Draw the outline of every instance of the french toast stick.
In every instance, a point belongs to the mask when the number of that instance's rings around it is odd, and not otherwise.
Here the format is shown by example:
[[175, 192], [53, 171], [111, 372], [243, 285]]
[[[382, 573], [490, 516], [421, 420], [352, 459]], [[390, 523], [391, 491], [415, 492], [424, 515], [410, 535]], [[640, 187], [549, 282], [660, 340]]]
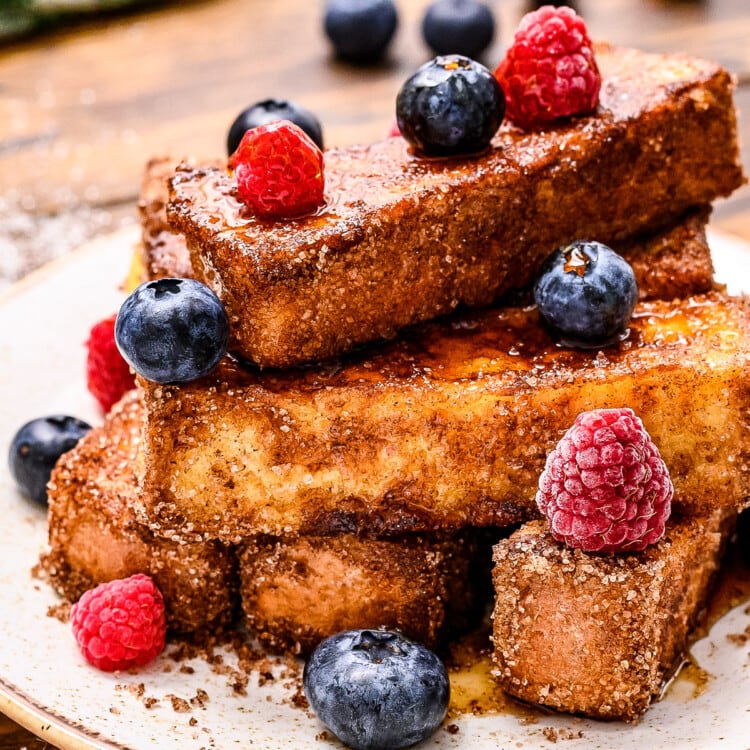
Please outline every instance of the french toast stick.
[[151, 575], [165, 597], [168, 626], [172, 632], [201, 633], [234, 623], [241, 615], [252, 634], [275, 652], [307, 653], [323, 638], [350, 627], [396, 628], [437, 648], [446, 638], [471, 625], [488, 595], [482, 588], [486, 542], [469, 529], [460, 534], [373, 540], [351, 537], [247, 538], [239, 548], [214, 542], [175, 543], [154, 536], [134, 520], [131, 507], [139, 489], [138, 470], [143, 407], [141, 394], [134, 389], [115, 405], [102, 426], [91, 431], [55, 468], [49, 490], [49, 546], [41, 560], [42, 572], [62, 596], [73, 602], [94, 585], [140, 572]]
[[365, 539], [349, 534], [325, 537], [256, 538], [241, 546], [239, 552], [242, 606], [248, 630], [272, 650], [308, 654], [326, 637], [348, 629], [385, 627], [398, 630], [432, 648], [440, 647], [448, 638], [476, 623], [483, 602], [477, 561], [480, 556], [475, 534], [469, 529], [460, 534], [431, 536], [409, 535], [388, 539]]
[[627, 259], [633, 269], [638, 287], [638, 300], [643, 300], [681, 298], [710, 291], [716, 287], [713, 264], [706, 234], [706, 228], [711, 212], [710, 207], [703, 206], [690, 211], [663, 230], [623, 242], [613, 242], [613, 249]]
[[155, 532], [175, 539], [210, 538], [233, 541], [264, 532], [272, 535], [353, 533], [376, 536], [480, 526], [507, 526], [534, 517], [536, 486], [547, 456], [581, 410], [628, 405], [640, 416], [669, 468], [683, 513], [707, 513], [720, 504], [737, 510], [747, 503], [750, 474], [748, 359], [750, 355], [750, 303], [715, 292], [679, 300], [638, 303], [626, 338], [610, 349], [583, 352], [557, 347], [539, 321], [536, 308], [489, 308], [418, 326], [392, 341], [326, 365], [282, 371], [247, 369], [226, 357], [207, 378], [177, 386], [142, 382], [146, 406], [143, 503], [137, 511]]
[[[687, 212], [665, 228], [653, 233], [613, 243], [613, 249], [627, 259], [633, 268], [638, 286], [639, 299], [667, 299], [710, 291], [714, 286], [714, 271], [705, 231], [711, 211], [710, 206], [701, 206]], [[178, 165], [177, 160], [163, 156], [150, 159], [145, 167], [139, 204], [142, 228], [142, 236], [138, 266], [140, 270], [137, 283], [168, 276], [193, 277], [189, 253], [184, 236], [172, 231], [167, 220], [166, 207], [169, 192], [168, 181]]]
[[194, 275], [214, 289], [227, 309], [231, 326], [230, 350], [262, 366], [284, 367], [331, 357], [364, 342], [390, 338], [402, 327], [446, 314], [459, 305], [484, 306], [511, 289], [529, 285], [545, 257], [558, 246], [581, 237], [611, 244], [667, 226], [690, 208], [729, 194], [745, 180], [739, 160], [731, 76], [717, 64], [682, 55], [655, 54], [601, 45], [595, 52], [603, 78], [599, 107], [594, 114], [531, 133], [503, 124], [488, 150], [472, 158], [434, 159], [415, 157], [402, 138], [325, 152], [326, 204], [312, 216], [286, 221], [259, 220], [248, 214], [236, 196], [233, 180], [223, 168], [183, 166], [172, 179], [167, 212], [170, 225], [187, 239]]
[[169, 196], [168, 181], [175, 171], [176, 161], [168, 156], [157, 156], [148, 160], [144, 169], [138, 203], [141, 229], [140, 260], [141, 277], [138, 282], [164, 277], [192, 278], [193, 274], [189, 254], [184, 238], [171, 230], [167, 221], [166, 206]]
[[238, 609], [236, 561], [232, 552], [216, 542], [180, 544], [156, 537], [135, 521], [131, 508], [138, 491], [137, 469], [142, 417], [142, 399], [137, 390], [131, 390], [108, 414], [103, 425], [92, 429], [75, 448], [63, 456], [53, 471], [48, 491], [49, 505], [49, 548], [42, 557], [41, 566], [54, 587], [68, 600], [75, 601], [87, 590], [103, 582], [140, 573], [151, 574], [164, 596], [168, 626], [173, 631], [192, 632], [229, 624]]
[[664, 539], [640, 553], [598, 555], [568, 548], [551, 538], [544, 520], [529, 522], [494, 547], [495, 606], [493, 616], [494, 674], [505, 691], [522, 700], [557, 710], [605, 719], [633, 720], [643, 713], [685, 656], [688, 636], [697, 624], [720, 562], [728, 533], [737, 515], [720, 508], [711, 515], [671, 518]]

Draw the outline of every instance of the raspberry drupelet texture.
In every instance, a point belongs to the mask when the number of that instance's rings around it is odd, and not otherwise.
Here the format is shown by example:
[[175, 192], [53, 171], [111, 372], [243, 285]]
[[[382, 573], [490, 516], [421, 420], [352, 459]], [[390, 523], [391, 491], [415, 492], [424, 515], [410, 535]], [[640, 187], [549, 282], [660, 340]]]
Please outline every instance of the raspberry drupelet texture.
[[115, 342], [114, 334], [116, 315], [113, 315], [93, 325], [86, 343], [87, 351], [86, 370], [88, 391], [96, 398], [102, 409], [106, 412], [129, 390], [135, 386], [135, 376], [121, 354]]
[[495, 72], [495, 76], [503, 88], [506, 99], [506, 118], [522, 128], [532, 128], [549, 124], [560, 118], [592, 112], [597, 105], [601, 83], [601, 76], [596, 63], [592, 45], [583, 19], [568, 7], [545, 6], [524, 16], [515, 35], [514, 40]]
[[278, 120], [247, 131], [229, 161], [230, 168], [234, 170], [238, 196], [256, 216], [264, 218], [296, 218], [313, 212], [324, 202], [324, 161], [322, 151], [301, 128], [287, 120]]
[[548, 455], [545, 468], [540, 477], [536, 503], [549, 520], [552, 534], [557, 540], [586, 551], [606, 553], [639, 551], [663, 537], [666, 521], [670, 514], [673, 486], [666, 466], [640, 419], [628, 408], [595, 410], [581, 413], [553, 451]]
[[149, 576], [137, 574], [125, 579], [120, 579], [102, 584], [84, 593], [71, 610], [71, 623], [75, 638], [86, 660], [103, 671], [110, 672], [129, 669], [148, 664], [164, 649], [166, 630], [165, 608], [162, 594]]

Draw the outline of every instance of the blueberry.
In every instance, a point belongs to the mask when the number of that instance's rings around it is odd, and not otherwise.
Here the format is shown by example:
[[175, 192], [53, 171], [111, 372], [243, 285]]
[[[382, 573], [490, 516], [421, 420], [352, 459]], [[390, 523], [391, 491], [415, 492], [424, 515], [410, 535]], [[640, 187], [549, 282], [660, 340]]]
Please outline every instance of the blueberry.
[[404, 83], [397, 97], [396, 108], [397, 123], [403, 136], [419, 151], [432, 155], [444, 155], [469, 154], [479, 152], [487, 147], [502, 121], [505, 109], [505, 99], [502, 89], [490, 71], [478, 62], [458, 54], [437, 57], [419, 68], [415, 74]]
[[72, 449], [85, 434], [91, 429], [91, 425], [75, 417], [64, 415], [53, 415], [32, 420], [21, 427], [16, 433], [11, 443], [9, 454], [9, 463], [11, 475], [22, 491], [33, 500], [41, 504], [47, 504], [47, 491], [46, 487], [55, 464], [62, 454]]
[[324, 13], [324, 30], [332, 45], [337, 56], [348, 61], [362, 63], [374, 62], [382, 56], [394, 35], [398, 22], [398, 14], [393, 0], [327, 0]]
[[580, 348], [590, 348], [614, 344], [627, 329], [638, 295], [637, 283], [632, 269], [627, 261], [607, 246], [599, 242], [578, 240], [553, 252], [544, 262], [534, 288], [534, 298], [540, 313], [562, 344]]
[[131, 367], [146, 379], [159, 383], [183, 383], [202, 377], [211, 371], [226, 352], [229, 329], [227, 314], [218, 297], [205, 285], [192, 279], [165, 278], [141, 284], [124, 302], [117, 316], [115, 327], [115, 339], [120, 352]]
[[476, 0], [436, 0], [427, 9], [423, 17], [422, 32], [425, 41], [435, 55], [458, 54], [477, 59], [490, 45], [495, 33], [495, 18], [490, 8], [485, 4]]
[[258, 102], [243, 110], [232, 123], [227, 138], [227, 151], [230, 156], [234, 153], [246, 131], [253, 128], [276, 120], [285, 119], [290, 121], [299, 126], [316, 144], [322, 151], [323, 139], [321, 123], [313, 113], [292, 101], [281, 99], [267, 99]]
[[303, 679], [305, 694], [318, 717], [341, 741], [355, 750], [394, 750], [412, 745], [433, 734], [444, 718], [449, 700], [449, 680], [444, 664], [433, 652], [395, 632], [380, 630], [350, 630], [330, 637], [320, 643], [305, 665]]

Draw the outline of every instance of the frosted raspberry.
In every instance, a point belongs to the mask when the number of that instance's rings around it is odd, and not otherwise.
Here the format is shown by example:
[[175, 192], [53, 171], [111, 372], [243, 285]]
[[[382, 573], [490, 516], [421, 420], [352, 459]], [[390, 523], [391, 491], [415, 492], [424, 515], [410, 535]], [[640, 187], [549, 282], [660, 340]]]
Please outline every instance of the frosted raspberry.
[[93, 325], [86, 343], [87, 349], [86, 374], [88, 390], [98, 401], [102, 409], [106, 412], [129, 390], [135, 386], [135, 376], [121, 354], [115, 342], [114, 332], [116, 316], [113, 315]]
[[256, 216], [267, 218], [292, 218], [311, 213], [324, 202], [324, 163], [322, 151], [301, 128], [287, 120], [278, 120], [247, 130], [237, 149], [230, 158], [229, 165], [236, 177], [238, 196]]
[[120, 579], [102, 584], [84, 593], [71, 610], [71, 620], [74, 636], [86, 660], [103, 671], [111, 672], [145, 665], [153, 660], [164, 648], [166, 630], [165, 609], [162, 594], [149, 576], [137, 574], [125, 579]]
[[584, 21], [569, 7], [544, 6], [524, 16], [504, 59], [495, 71], [495, 76], [503, 88], [506, 98], [506, 117], [520, 127], [528, 128], [548, 124], [559, 118], [591, 112], [597, 105], [601, 82], [601, 76], [595, 60], [592, 45]]
[[642, 550], [662, 537], [670, 513], [673, 488], [667, 468], [640, 419], [628, 408], [594, 410], [581, 413], [553, 451], [548, 455], [545, 468], [540, 477], [536, 503], [548, 518], [553, 536], [572, 547], [604, 553]]

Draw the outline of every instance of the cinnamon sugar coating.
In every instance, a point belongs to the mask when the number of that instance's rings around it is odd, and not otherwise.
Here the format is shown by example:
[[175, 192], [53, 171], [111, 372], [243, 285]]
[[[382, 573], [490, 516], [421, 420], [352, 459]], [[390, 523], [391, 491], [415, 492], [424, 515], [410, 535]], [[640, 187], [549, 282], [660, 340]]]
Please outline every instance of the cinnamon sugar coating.
[[234, 193], [233, 181], [224, 169], [183, 166], [172, 179], [167, 214], [172, 228], [186, 237], [195, 276], [213, 288], [228, 309], [232, 331], [230, 349], [263, 366], [283, 367], [329, 357], [368, 341], [390, 338], [403, 327], [450, 312], [459, 304], [482, 305], [533, 280], [543, 259], [557, 247], [578, 238], [595, 239], [613, 245], [668, 225], [691, 208], [732, 192], [744, 179], [739, 161], [731, 76], [718, 65], [683, 55], [661, 55], [604, 46], [596, 49], [603, 80], [598, 112], [543, 131], [525, 132], [504, 124], [486, 153], [472, 158], [438, 160], [415, 157], [401, 138], [326, 152], [327, 204], [314, 215], [293, 221], [262, 221], [248, 215]]
[[688, 636], [697, 623], [720, 562], [725, 542], [737, 516], [721, 509], [708, 516], [673, 518], [662, 541], [637, 554], [598, 555], [568, 548], [554, 540], [543, 521], [530, 522], [495, 546], [493, 635], [495, 675], [503, 689], [516, 698], [552, 709], [607, 719], [633, 720], [643, 713], [678, 666], [685, 653]]
[[[672, 224], [656, 232], [613, 243], [613, 248], [630, 262], [634, 270], [641, 300], [675, 298], [708, 291], [714, 288], [713, 266], [707, 241], [705, 229], [711, 210], [709, 206], [701, 206], [682, 215]], [[143, 231], [139, 259], [144, 273], [139, 282], [166, 276], [194, 277], [189, 252], [184, 236], [171, 230], [166, 213], [169, 191], [169, 182], [179, 163], [170, 157], [163, 156], [149, 159], [144, 171], [139, 206]]]
[[144, 496], [140, 511], [155, 533], [176, 539], [209, 538], [236, 541], [261, 532], [273, 535], [355, 533], [373, 536], [480, 526], [505, 526], [536, 516], [534, 496], [545, 458], [581, 410], [628, 406], [640, 416], [668, 466], [683, 511], [704, 513], [721, 504], [738, 509], [747, 501], [750, 472], [748, 413], [750, 310], [745, 300], [716, 293], [686, 299], [638, 303], [628, 336], [615, 347], [594, 353], [557, 348], [539, 322], [535, 308], [492, 308], [417, 327], [392, 342], [322, 366], [280, 371], [245, 369], [227, 357], [209, 377], [177, 387], [143, 383], [146, 405]]
[[476, 621], [482, 599], [480, 560], [475, 534], [468, 530], [461, 534], [430, 536], [410, 535], [380, 540], [362, 539], [350, 534], [322, 537], [257, 538], [241, 546], [239, 553], [243, 610], [248, 628], [272, 649], [308, 653], [327, 636], [350, 629], [380, 627], [394, 628], [432, 648], [445, 644], [446, 638], [463, 630]]
[[162, 156], [149, 159], [144, 170], [138, 204], [141, 226], [140, 265], [143, 270], [143, 276], [139, 281], [144, 281], [164, 277], [180, 277], [184, 278], [193, 276], [189, 254], [184, 239], [170, 230], [166, 215], [166, 204], [168, 200], [168, 181], [175, 171], [175, 162], [170, 158]]
[[237, 547], [210, 541], [174, 541], [156, 536], [133, 517], [133, 501], [142, 491], [139, 482], [143, 412], [142, 393], [133, 389], [113, 408], [102, 426], [92, 430], [55, 468], [49, 490], [49, 548], [42, 557], [41, 572], [69, 602], [100, 583], [142, 572], [151, 575], [164, 595], [169, 630], [201, 635], [243, 622], [250, 633], [275, 652], [298, 653], [311, 650], [320, 640], [348, 627], [395, 627], [438, 648], [448, 637], [472, 622], [481, 600], [479, 589], [486, 573], [475, 534], [411, 537], [376, 540], [351, 537], [247, 538]]
[[164, 596], [168, 623], [171, 630], [189, 632], [227, 624], [232, 620], [238, 604], [237, 594], [236, 563], [232, 554], [220, 543], [177, 543], [157, 537], [136, 521], [133, 512], [134, 502], [139, 493], [139, 450], [143, 420], [143, 407], [140, 393], [133, 389], [107, 415], [104, 426], [93, 428], [73, 450], [64, 455], [54, 469], [49, 487], [49, 549], [42, 558], [42, 567], [57, 590], [69, 600], [75, 601], [87, 590], [103, 582], [140, 573], [151, 575]]

